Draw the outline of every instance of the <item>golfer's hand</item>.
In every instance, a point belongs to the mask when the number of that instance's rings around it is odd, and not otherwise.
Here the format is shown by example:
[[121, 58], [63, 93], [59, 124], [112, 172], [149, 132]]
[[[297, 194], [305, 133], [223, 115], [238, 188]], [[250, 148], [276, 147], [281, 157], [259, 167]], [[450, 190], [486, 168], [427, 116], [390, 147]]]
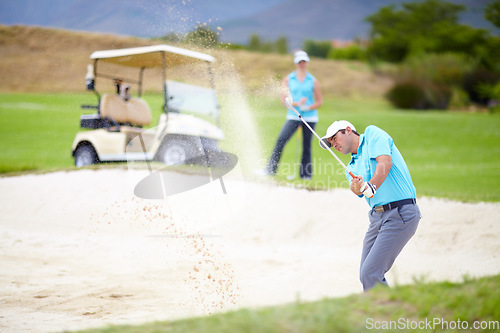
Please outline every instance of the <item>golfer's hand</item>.
[[358, 175], [352, 179], [350, 186], [352, 192], [358, 196], [363, 194], [361, 190], [362, 185], [363, 187], [364, 182], [363, 177]]
[[307, 99], [308, 98], [304, 97], [302, 98], [298, 101], [292, 103], [293, 106], [298, 108], [301, 109], [304, 105], [305, 107], [305, 102], [306, 104]]
[[361, 187], [360, 192], [369, 198], [372, 198], [376, 192], [376, 186], [373, 184], [366, 182], [364, 182]]

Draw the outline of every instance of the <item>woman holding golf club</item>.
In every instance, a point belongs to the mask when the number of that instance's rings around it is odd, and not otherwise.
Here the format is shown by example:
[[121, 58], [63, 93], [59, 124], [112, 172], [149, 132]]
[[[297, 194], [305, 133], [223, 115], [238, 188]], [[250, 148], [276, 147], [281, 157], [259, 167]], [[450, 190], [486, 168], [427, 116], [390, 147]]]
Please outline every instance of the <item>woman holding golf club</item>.
[[320, 146], [325, 149], [333, 148], [344, 154], [351, 154], [351, 161], [346, 168], [346, 176], [350, 182], [350, 188], [352, 192], [360, 197], [364, 197], [371, 208], [369, 215], [370, 224], [364, 239], [360, 269], [360, 279], [365, 291], [380, 283], [387, 285], [385, 274], [392, 266], [396, 258], [416, 231], [421, 215], [416, 202], [416, 191], [408, 168], [401, 154], [388, 133], [375, 126], [371, 125], [366, 128], [364, 134], [359, 134], [353, 125], [346, 120], [335, 121], [327, 130], [327, 134], [320, 140]]
[[[289, 74], [283, 81], [283, 86], [281, 98], [283, 105], [285, 105], [285, 99], [290, 92], [293, 102], [293, 107], [297, 108], [303, 118], [313, 129], [318, 121], [318, 113], [317, 109], [322, 105], [323, 100], [319, 82], [316, 78], [307, 71], [307, 67], [310, 60], [307, 53], [302, 50], [294, 52], [294, 62], [297, 69]], [[310, 180], [312, 176], [311, 149], [311, 145], [312, 133], [305, 128], [305, 124], [299, 118], [294, 111], [289, 109], [286, 117], [286, 121], [279, 135], [272, 153], [265, 170], [266, 174], [272, 175], [276, 174], [283, 149], [292, 136], [301, 125], [302, 127], [302, 156], [300, 166], [300, 177], [306, 180]], [[293, 169], [296, 169], [294, 164]]]

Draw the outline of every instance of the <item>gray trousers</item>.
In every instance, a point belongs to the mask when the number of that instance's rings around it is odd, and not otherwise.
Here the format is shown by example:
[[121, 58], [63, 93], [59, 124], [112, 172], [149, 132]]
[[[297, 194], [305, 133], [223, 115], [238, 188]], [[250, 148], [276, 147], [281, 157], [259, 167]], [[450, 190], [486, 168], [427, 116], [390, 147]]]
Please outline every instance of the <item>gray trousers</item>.
[[421, 216], [419, 208], [417, 204], [410, 204], [384, 212], [378, 213], [373, 210], [369, 211], [370, 224], [364, 239], [360, 269], [360, 279], [364, 290], [366, 291], [372, 288], [378, 283], [387, 284], [385, 277], [385, 273], [391, 268], [396, 258], [406, 244], [416, 231]]

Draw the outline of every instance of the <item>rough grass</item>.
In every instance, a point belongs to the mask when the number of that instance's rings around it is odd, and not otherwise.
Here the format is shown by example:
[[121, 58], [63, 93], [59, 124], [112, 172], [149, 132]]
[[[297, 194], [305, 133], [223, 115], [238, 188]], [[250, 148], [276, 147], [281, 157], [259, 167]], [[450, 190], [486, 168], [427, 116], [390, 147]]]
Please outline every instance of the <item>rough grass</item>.
[[[378, 287], [368, 293], [333, 299], [329, 299], [308, 303], [300, 303], [257, 309], [246, 309], [204, 317], [174, 321], [158, 322], [135, 326], [111, 326], [104, 328], [81, 331], [88, 333], [104, 332], [108, 333], [117, 332], [125, 333], [138, 332], [144, 333], [161, 332], [167, 333], [174, 332], [306, 332], [356, 332], [379, 331], [399, 332], [403, 331], [416, 332], [484, 332], [498, 332], [500, 316], [500, 275], [476, 279], [465, 278], [463, 283], [452, 283], [448, 282], [432, 283], [417, 282], [410, 286], [400, 286], [393, 288]], [[482, 323], [486, 329], [473, 329], [475, 322]], [[450, 329], [460, 321], [460, 328], [468, 327], [468, 329]], [[385, 326], [393, 329], [384, 329]]]

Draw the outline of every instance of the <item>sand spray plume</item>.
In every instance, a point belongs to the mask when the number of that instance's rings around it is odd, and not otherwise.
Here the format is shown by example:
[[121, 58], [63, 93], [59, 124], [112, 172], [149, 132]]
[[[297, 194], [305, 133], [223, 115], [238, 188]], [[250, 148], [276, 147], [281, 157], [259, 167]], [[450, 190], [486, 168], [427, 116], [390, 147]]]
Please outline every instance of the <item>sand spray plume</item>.
[[174, 0], [168, 0], [156, 1], [153, 6], [149, 0], [142, 0], [141, 3], [143, 6], [145, 11], [149, 13], [152, 18], [152, 22], [159, 22], [150, 26], [152, 36], [161, 36], [174, 35], [180, 38], [186, 33], [194, 27], [195, 23], [193, 20], [194, 14], [194, 9], [190, 0], [184, 0], [180, 1]]
[[275, 75], [273, 76], [269, 75], [263, 78], [261, 84], [254, 92], [256, 95], [269, 97], [270, 98], [279, 99], [282, 93], [285, 93], [285, 95], [289, 95], [290, 93], [287, 87], [283, 91], [283, 79]]
[[[238, 303], [240, 292], [237, 276], [231, 264], [224, 256], [223, 246], [233, 234], [221, 234], [221, 226], [228, 223], [237, 224], [241, 219], [240, 212], [251, 200], [247, 196], [244, 175], [245, 170], [253, 170], [262, 159], [259, 136], [251, 109], [247, 103], [245, 92], [242, 81], [234, 65], [229, 59], [217, 54], [213, 69], [215, 89], [220, 108], [219, 127], [223, 130], [225, 137], [218, 145], [221, 149], [237, 156], [237, 164], [225, 176], [224, 191], [216, 180], [191, 187], [199, 177], [206, 176], [207, 168], [202, 167], [198, 174], [187, 166], [180, 166], [174, 171], [162, 163], [149, 162], [141, 164], [128, 163], [130, 185], [133, 189], [140, 180], [155, 174], [162, 174], [158, 181], [170, 180], [157, 187], [163, 190], [155, 201], [144, 197], [135, 197], [127, 202], [127, 213], [115, 217], [104, 213], [102, 217], [104, 221], [99, 225], [105, 228], [122, 223], [130, 223], [140, 230], [140, 224], [147, 224], [146, 229], [154, 228], [154, 232], [143, 232], [143, 241], [163, 244], [166, 264], [174, 269], [183, 271], [184, 277], [185, 298], [178, 305], [184, 308], [190, 307], [193, 313], [207, 314], [233, 307]], [[206, 67], [202, 68], [198, 65], [186, 65], [170, 71], [167, 80], [179, 80], [186, 83], [191, 83], [208, 88], [205, 84], [210, 77]], [[186, 190], [167, 193], [170, 188], [184, 186]], [[146, 129], [145, 134], [156, 135], [157, 128]], [[201, 95], [193, 94], [190, 99], [200, 98]], [[140, 147], [134, 143], [133, 138], [130, 147]], [[145, 141], [140, 146], [145, 147]]]
[[263, 158], [259, 134], [260, 134], [256, 126], [253, 111], [248, 104], [244, 87], [242, 80], [232, 61], [220, 53], [216, 69], [216, 83], [218, 90], [218, 96], [221, 101], [222, 112], [223, 116], [222, 121], [222, 125], [226, 133], [227, 141], [231, 142], [231, 149], [239, 158], [242, 169], [244, 173], [256, 167]]
[[[186, 42], [196, 47], [215, 45], [218, 40], [211, 40], [209, 32], [213, 32], [215, 36], [220, 36], [222, 28], [217, 25], [218, 18], [207, 18], [205, 14], [197, 4], [190, 0], [158, 0], [153, 3], [148, 0], [140, 0], [140, 3], [151, 18], [151, 22], [156, 22], [148, 26], [148, 36], [156, 37], [160, 37], [170, 43], [175, 43]], [[199, 34], [192, 34], [196, 29]]]
[[[260, 166], [263, 159], [259, 135], [255, 122], [253, 111], [247, 102], [245, 87], [236, 67], [227, 55], [214, 49], [202, 49], [201, 44], [179, 46], [212, 55], [217, 59], [211, 66], [211, 70], [207, 71], [207, 64], [189, 64], [174, 68], [167, 68], [167, 81], [176, 81], [212, 89], [209, 72], [213, 72], [215, 89], [220, 111], [219, 126], [226, 137], [218, 143], [220, 149], [237, 156], [237, 164], [224, 178], [224, 191], [216, 180], [197, 186], [187, 186], [203, 175], [188, 172], [180, 167], [172, 171], [161, 163], [128, 163], [128, 178], [132, 189], [142, 180], [155, 173], [163, 175], [157, 181], [172, 181], [159, 186], [163, 191], [155, 201], [144, 197], [134, 197], [116, 205], [126, 206], [121, 215], [115, 216], [106, 211], [94, 216], [100, 228], [114, 228], [122, 224], [127, 224], [141, 235], [141, 241], [149, 247], [159, 248], [165, 261], [165, 266], [158, 269], [177, 270], [183, 278], [183, 298], [178, 300], [179, 308], [189, 308], [191, 313], [203, 315], [232, 308], [240, 302], [241, 293], [237, 273], [226, 256], [227, 248], [238, 234], [223, 231], [225, 225], [237, 225], [241, 220], [241, 212], [252, 200], [246, 193], [251, 190], [246, 184], [244, 174]], [[152, 15], [165, 15], [164, 24], [156, 27], [159, 36], [173, 32], [185, 42], [187, 33], [199, 27], [206, 28], [213, 26], [214, 22], [204, 23], [196, 20], [192, 3], [188, 1], [176, 2], [166, 1], [162, 3], [162, 9]], [[168, 195], [166, 188], [185, 184], [186, 190]], [[157, 128], [146, 129], [145, 135], [155, 136]], [[272, 95], [279, 85], [270, 81], [269, 85]], [[196, 99], [198, 95], [193, 94], [188, 99]], [[217, 28], [216, 35], [223, 29]]]
[[[205, 315], [210, 314], [234, 307], [240, 299], [240, 290], [234, 269], [225, 257], [220, 235], [213, 234], [213, 228], [209, 227], [198, 217], [194, 219], [179, 207], [179, 203], [146, 200], [134, 197], [129, 197], [116, 201], [103, 210], [92, 214], [90, 220], [93, 227], [89, 229], [89, 236], [105, 233], [113, 234], [113, 238], [109, 240], [108, 245], [113, 251], [122, 248], [121, 265], [133, 265], [138, 256], [146, 260], [150, 255], [147, 251], [152, 251], [163, 258], [160, 265], [156, 264], [156, 271], [168, 275], [174, 272], [182, 281], [177, 287], [183, 289], [177, 298], [169, 299], [169, 302], [176, 302], [178, 307], [195, 315]], [[131, 234], [144, 236], [135, 239], [134, 249], [125, 248], [122, 242], [129, 242]]]

